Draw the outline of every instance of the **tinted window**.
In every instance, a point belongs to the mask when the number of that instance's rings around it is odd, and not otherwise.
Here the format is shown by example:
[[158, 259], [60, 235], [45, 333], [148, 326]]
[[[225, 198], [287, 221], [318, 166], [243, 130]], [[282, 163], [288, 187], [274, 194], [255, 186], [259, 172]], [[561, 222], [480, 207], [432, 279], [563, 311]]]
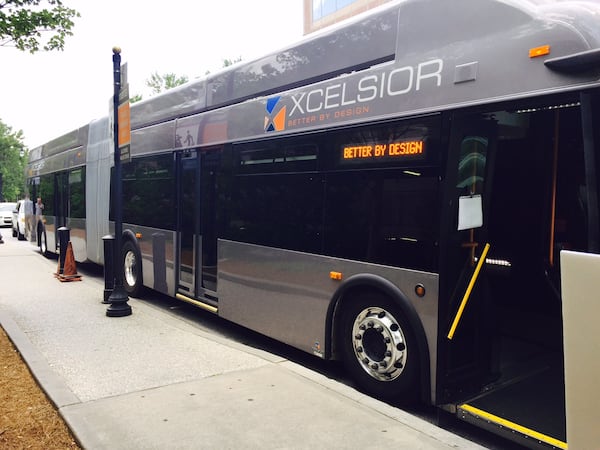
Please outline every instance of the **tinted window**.
[[391, 171], [345, 172], [329, 174], [327, 178], [327, 196], [325, 212], [325, 254], [344, 258], [430, 271], [436, 269], [437, 239], [439, 227], [438, 180], [434, 173], [421, 172], [408, 174], [399, 170]]
[[233, 175], [222, 184], [230, 194], [221, 205], [224, 209], [224, 236], [232, 240], [376, 263], [430, 271], [437, 269], [437, 238], [439, 231], [439, 207], [438, 194], [439, 172], [439, 117], [369, 126], [234, 146], [232, 162]]
[[241, 174], [262, 173], [299, 172], [316, 170], [317, 164], [318, 148], [316, 144], [307, 142], [305, 143], [290, 140], [265, 143], [258, 145], [249, 145], [238, 147], [239, 151], [237, 154], [237, 172]]
[[85, 191], [85, 168], [79, 168], [71, 171], [69, 174], [69, 206], [70, 204], [69, 216], [73, 218], [85, 218], [86, 214]]
[[228, 203], [229, 210], [226, 237], [233, 240], [308, 252], [319, 252], [321, 245], [322, 196], [322, 184], [315, 174], [278, 174], [270, 175], [238, 176], [233, 179], [232, 196]]
[[172, 154], [137, 159], [122, 166], [123, 174], [123, 222], [151, 227], [173, 230], [175, 225], [174, 196], [174, 175]]
[[36, 196], [36, 193], [32, 193], [34, 199], [40, 196], [44, 205], [44, 215], [49, 216], [55, 215], [55, 200], [54, 189], [55, 183], [54, 178], [55, 178], [54, 174], [49, 174], [40, 176], [39, 181], [39, 185], [36, 190], [38, 191]]

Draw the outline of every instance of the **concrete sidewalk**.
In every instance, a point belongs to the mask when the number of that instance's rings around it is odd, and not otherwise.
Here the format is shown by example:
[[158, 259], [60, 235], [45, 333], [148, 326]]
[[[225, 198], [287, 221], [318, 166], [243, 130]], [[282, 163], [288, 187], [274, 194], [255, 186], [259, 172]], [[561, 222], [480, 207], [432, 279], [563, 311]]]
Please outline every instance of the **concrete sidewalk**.
[[328, 448], [473, 449], [481, 447], [400, 410], [359, 393], [353, 389], [285, 359], [207, 332], [191, 323], [168, 314], [143, 301], [130, 299], [133, 315], [119, 318], [106, 317], [106, 305], [102, 304], [103, 283], [101, 279], [84, 276], [81, 282], [62, 283], [54, 279], [57, 261], [44, 259], [31, 244], [7, 237], [0, 249], [0, 269], [3, 285], [0, 295], [0, 324], [20, 351], [37, 380], [52, 400], [82, 446], [87, 449], [287, 448], [302, 449]]

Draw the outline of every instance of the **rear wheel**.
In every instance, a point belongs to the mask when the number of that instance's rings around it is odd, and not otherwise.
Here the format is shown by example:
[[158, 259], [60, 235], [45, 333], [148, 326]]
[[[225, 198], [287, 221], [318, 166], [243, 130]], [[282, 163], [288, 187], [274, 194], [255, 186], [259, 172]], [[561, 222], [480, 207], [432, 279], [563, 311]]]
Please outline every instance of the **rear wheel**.
[[128, 294], [133, 297], [137, 297], [140, 295], [143, 286], [142, 279], [141, 256], [137, 247], [134, 243], [128, 240], [123, 244], [123, 269], [124, 271], [123, 276], [124, 286]]
[[43, 256], [47, 258], [51, 254], [48, 252], [47, 239], [46, 232], [44, 231], [40, 231], [39, 241], [40, 243], [40, 251]]
[[419, 353], [413, 332], [400, 308], [392, 301], [383, 295], [372, 293], [364, 293], [346, 302], [341, 325], [341, 347], [345, 366], [356, 381], [365, 391], [380, 398], [408, 403], [414, 402], [419, 396]]

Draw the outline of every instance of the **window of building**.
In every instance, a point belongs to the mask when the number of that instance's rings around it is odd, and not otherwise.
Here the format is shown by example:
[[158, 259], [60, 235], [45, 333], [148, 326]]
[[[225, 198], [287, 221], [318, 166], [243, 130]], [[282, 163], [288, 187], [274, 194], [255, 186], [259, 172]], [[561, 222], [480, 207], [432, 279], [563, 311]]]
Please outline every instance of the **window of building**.
[[312, 0], [312, 18], [314, 22], [328, 15], [332, 14], [341, 9], [353, 3], [358, 0]]

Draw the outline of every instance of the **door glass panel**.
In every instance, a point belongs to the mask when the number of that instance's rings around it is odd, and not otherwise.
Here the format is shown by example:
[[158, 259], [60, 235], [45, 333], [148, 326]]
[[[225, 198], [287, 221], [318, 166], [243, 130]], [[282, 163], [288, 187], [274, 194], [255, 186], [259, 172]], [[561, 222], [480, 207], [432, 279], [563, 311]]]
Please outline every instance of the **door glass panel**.
[[179, 230], [180, 254], [179, 273], [180, 283], [189, 294], [195, 295], [195, 285], [196, 253], [195, 251], [197, 222], [196, 218], [197, 192], [197, 154], [194, 152], [182, 156], [180, 162], [181, 167], [180, 186]]
[[217, 176], [220, 163], [220, 149], [212, 149], [201, 155], [201, 176], [200, 203], [201, 225], [200, 232], [202, 241], [200, 253], [202, 258], [202, 266], [201, 287], [208, 290], [213, 291], [217, 291], [217, 245], [216, 222]]

